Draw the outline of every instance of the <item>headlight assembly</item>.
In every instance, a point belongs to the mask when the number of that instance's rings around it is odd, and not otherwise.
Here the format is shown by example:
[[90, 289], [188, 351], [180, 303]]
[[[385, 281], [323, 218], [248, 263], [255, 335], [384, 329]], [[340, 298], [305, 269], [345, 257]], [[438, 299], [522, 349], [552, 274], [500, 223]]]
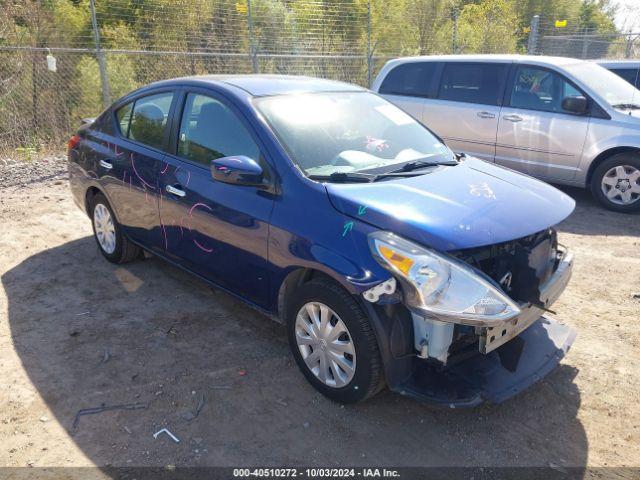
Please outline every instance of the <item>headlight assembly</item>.
[[375, 232], [369, 235], [369, 242], [372, 253], [378, 262], [397, 277], [405, 287], [405, 300], [409, 308], [417, 313], [456, 323], [479, 326], [485, 326], [513, 318], [520, 314], [520, 309], [511, 299], [471, 267], [454, 259], [420, 246], [389, 232]]

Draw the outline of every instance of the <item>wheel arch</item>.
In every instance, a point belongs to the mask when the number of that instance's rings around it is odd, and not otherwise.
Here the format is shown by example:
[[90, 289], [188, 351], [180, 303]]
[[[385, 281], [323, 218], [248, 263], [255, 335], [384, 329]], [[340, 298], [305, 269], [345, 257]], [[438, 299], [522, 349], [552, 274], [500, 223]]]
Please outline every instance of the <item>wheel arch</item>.
[[626, 146], [620, 146], [612, 148], [606, 150], [597, 155], [591, 163], [588, 170], [586, 178], [586, 186], [589, 187], [591, 183], [594, 173], [597, 167], [604, 161], [613, 156], [621, 153], [634, 152], [640, 155], [640, 148], [636, 147]]
[[288, 302], [295, 288], [316, 278], [324, 278], [339, 285], [348, 292], [349, 291], [344, 284], [335, 278], [320, 270], [308, 267], [297, 267], [290, 271], [283, 279], [278, 288], [277, 303], [277, 311], [276, 315], [279, 322], [286, 324], [285, 316], [288, 306]]
[[95, 196], [99, 194], [104, 194], [104, 192], [100, 189], [94, 185], [90, 185], [87, 189], [85, 193], [85, 210], [88, 216], [91, 217], [90, 207]]

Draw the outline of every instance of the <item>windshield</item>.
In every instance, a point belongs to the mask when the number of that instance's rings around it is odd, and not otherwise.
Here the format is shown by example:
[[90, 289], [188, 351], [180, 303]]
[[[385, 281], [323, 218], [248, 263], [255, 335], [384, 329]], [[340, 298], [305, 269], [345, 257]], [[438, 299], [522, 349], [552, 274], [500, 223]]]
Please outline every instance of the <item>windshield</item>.
[[640, 102], [640, 91], [632, 85], [614, 73], [596, 64], [586, 62], [572, 65], [569, 65], [564, 68], [605, 99], [610, 105], [614, 106], [624, 104], [631, 104]]
[[265, 117], [295, 162], [309, 175], [323, 176], [333, 174], [365, 171], [380, 172], [391, 166], [414, 161], [437, 162], [454, 160], [454, 155], [446, 146], [424, 127], [410, 116], [392, 104], [378, 96], [367, 92], [332, 92], [295, 95], [285, 95], [261, 98], [256, 101], [257, 108]]

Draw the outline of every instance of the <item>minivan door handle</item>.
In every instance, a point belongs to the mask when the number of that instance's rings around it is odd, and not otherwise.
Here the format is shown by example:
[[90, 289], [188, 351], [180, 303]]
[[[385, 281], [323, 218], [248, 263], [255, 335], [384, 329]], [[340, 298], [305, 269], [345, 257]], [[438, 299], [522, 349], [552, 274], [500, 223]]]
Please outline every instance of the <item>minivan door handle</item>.
[[113, 165], [108, 161], [104, 160], [100, 160], [99, 162], [100, 166], [101, 166], [107, 170], [111, 170], [113, 167]]
[[495, 114], [492, 113], [487, 111], [480, 111], [482, 112], [477, 112], [477, 116], [481, 118], [485, 118], [490, 119], [495, 118]]
[[186, 193], [185, 191], [173, 186], [169, 185], [166, 186], [166, 191], [171, 194], [175, 195], [179, 197], [183, 197], [187, 194]]
[[523, 118], [518, 115], [512, 114], [508, 115], [504, 115], [503, 118], [508, 121], [515, 122], [519, 122], [523, 120]]

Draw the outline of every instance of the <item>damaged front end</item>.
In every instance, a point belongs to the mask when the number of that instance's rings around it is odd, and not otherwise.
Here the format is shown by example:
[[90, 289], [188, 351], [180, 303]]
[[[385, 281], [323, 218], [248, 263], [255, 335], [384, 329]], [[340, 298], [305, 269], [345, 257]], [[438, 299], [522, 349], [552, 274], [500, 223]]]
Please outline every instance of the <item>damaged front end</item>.
[[486, 400], [498, 403], [518, 393], [553, 370], [575, 340], [575, 331], [549, 317], [550, 307], [564, 290], [571, 276], [573, 262], [571, 253], [558, 245], [555, 229], [548, 229], [520, 239], [493, 245], [451, 252], [446, 255], [431, 251], [387, 232], [373, 234], [370, 242], [372, 251], [380, 263], [392, 273], [394, 277], [363, 293], [368, 309], [388, 341], [382, 348], [386, 366], [387, 382], [390, 389], [426, 401], [451, 407], [475, 406]]

